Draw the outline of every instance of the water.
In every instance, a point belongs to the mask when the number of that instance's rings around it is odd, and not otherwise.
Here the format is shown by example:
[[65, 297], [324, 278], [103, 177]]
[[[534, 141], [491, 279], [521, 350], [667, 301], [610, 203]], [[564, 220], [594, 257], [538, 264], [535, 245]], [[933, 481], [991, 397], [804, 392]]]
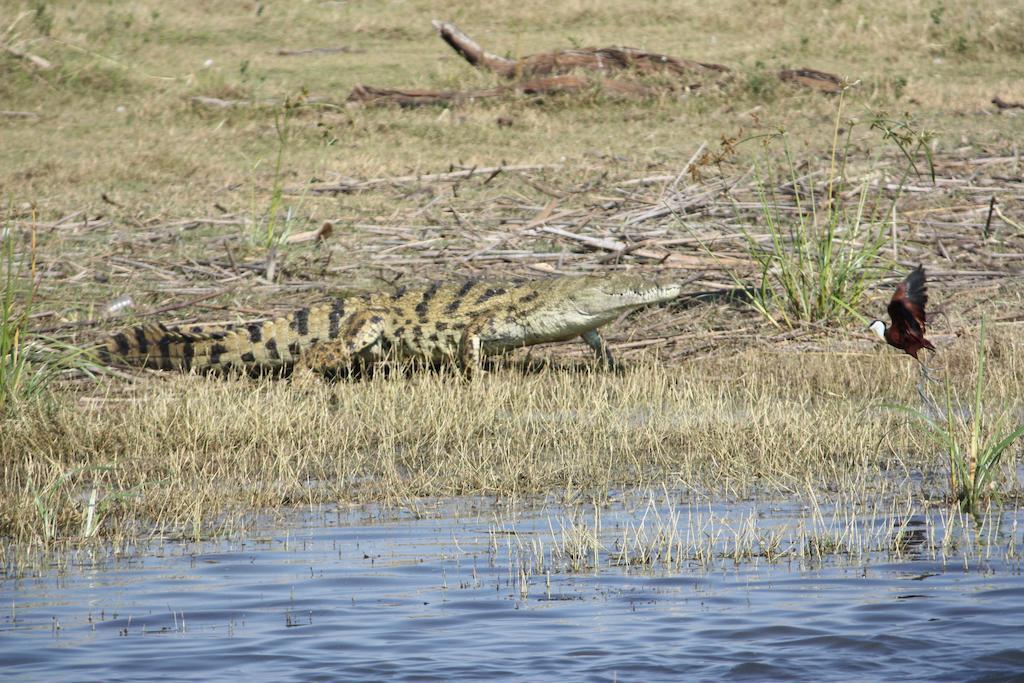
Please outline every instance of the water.
[[[570, 540], [597, 526], [591, 511], [572, 512], [550, 507], [520, 513], [464, 500], [432, 511], [433, 518], [387, 517], [374, 510], [299, 512], [287, 523], [235, 542], [161, 543], [135, 558], [86, 561], [0, 584], [0, 676], [5, 680], [149, 680], [156, 678], [249, 681], [513, 679], [526, 680], [942, 680], [1024, 680], [1024, 583], [1019, 555], [1021, 511], [1006, 514], [981, 533], [984, 542], [942, 552], [927, 547], [952, 532], [937, 518], [916, 516], [907, 521], [902, 560], [878, 549], [816, 561], [793, 554], [773, 563], [755, 555], [736, 562], [720, 555], [752, 528], [792, 549], [794, 536], [822, 517], [796, 505], [675, 508], [676, 518], [626, 503], [603, 513], [601, 569], [568, 572]], [[610, 564], [608, 559], [641, 529], [653, 535], [670, 521], [693, 549], [709, 541], [719, 554], [708, 562], [658, 560], [643, 566]], [[836, 523], [832, 530], [850, 541], [856, 525], [864, 549], [891, 533], [891, 514]]]

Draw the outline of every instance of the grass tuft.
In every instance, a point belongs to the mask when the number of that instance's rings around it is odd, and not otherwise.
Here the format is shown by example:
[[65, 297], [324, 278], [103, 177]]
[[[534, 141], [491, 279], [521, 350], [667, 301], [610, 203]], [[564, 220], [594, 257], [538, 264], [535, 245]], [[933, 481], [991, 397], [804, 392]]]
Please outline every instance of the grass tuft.
[[[757, 266], [753, 284], [739, 273], [731, 272], [734, 282], [748, 292], [750, 305], [777, 327], [793, 328], [803, 323], [839, 323], [850, 317], [862, 301], [884, 243], [884, 225], [867, 219], [868, 185], [862, 185], [852, 209], [845, 204], [843, 183], [848, 147], [842, 150], [842, 162], [838, 162], [844, 93], [840, 93], [836, 110], [829, 178], [824, 196], [820, 196], [799, 172], [788, 145], [786, 133], [760, 137], [767, 146], [780, 139], [790, 180], [782, 184], [772, 177], [763, 177], [758, 188], [765, 232], [757, 234], [746, 228], [743, 233], [746, 253]], [[795, 207], [791, 213], [779, 192], [791, 192]], [[715, 253], [705, 245], [705, 249], [712, 257]]]
[[745, 231], [748, 252], [758, 266], [755, 286], [745, 288], [751, 293], [750, 304], [777, 327], [794, 327], [801, 323], [828, 323], [845, 321], [863, 300], [872, 270], [876, 266], [884, 240], [881, 226], [868, 223], [863, 216], [868, 189], [862, 188], [855, 210], [849, 215], [837, 205], [830, 206], [821, 218], [814, 195], [801, 197], [794, 174], [793, 183], [797, 201], [796, 217], [779, 215], [777, 202], [762, 189], [763, 218], [767, 232], [767, 243]]

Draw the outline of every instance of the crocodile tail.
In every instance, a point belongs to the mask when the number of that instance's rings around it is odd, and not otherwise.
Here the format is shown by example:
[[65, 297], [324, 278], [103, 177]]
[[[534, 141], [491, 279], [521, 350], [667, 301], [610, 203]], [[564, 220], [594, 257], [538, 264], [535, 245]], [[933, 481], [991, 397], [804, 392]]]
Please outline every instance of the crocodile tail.
[[343, 301], [299, 309], [280, 318], [233, 327], [204, 329], [200, 326], [193, 331], [170, 328], [158, 323], [139, 326], [113, 335], [97, 348], [102, 361], [171, 370], [233, 368], [243, 370], [263, 368], [278, 368], [294, 364], [305, 350], [322, 340], [333, 339], [338, 336], [344, 311]]
[[138, 326], [112, 335], [95, 349], [101, 360], [108, 363], [142, 366], [168, 370], [187, 370], [193, 367], [200, 368], [209, 367], [210, 348], [217, 343], [222, 343], [233, 332], [226, 330], [203, 332], [188, 332], [157, 323]]

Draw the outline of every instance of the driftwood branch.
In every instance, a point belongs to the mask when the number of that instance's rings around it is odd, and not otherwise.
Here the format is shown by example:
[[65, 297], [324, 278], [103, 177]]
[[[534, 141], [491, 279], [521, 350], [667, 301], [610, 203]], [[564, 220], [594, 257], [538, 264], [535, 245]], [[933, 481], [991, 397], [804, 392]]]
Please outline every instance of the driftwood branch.
[[488, 184], [495, 177], [501, 173], [531, 171], [560, 167], [547, 165], [515, 165], [513, 166], [477, 167], [444, 173], [422, 174], [361, 180], [346, 180], [330, 183], [318, 183], [300, 187], [289, 188], [285, 191], [290, 194], [339, 194], [359, 192], [387, 186], [399, 186], [416, 183], [458, 182], [474, 177], [485, 176], [484, 185]]
[[1012, 109], [1017, 108], [1024, 109], [1024, 102], [1007, 101], [996, 95], [991, 101], [994, 104], [1000, 109]]
[[443, 40], [472, 65], [488, 70], [508, 79], [525, 79], [566, 74], [580, 70], [607, 73], [627, 71], [642, 75], [667, 74], [681, 78], [721, 79], [731, 72], [729, 68], [718, 64], [704, 63], [626, 47], [582, 48], [534, 54], [515, 60], [506, 59], [487, 52], [454, 25], [448, 22], [434, 21], [433, 25]]
[[510, 78], [516, 75], [516, 62], [487, 52], [453, 24], [435, 20], [431, 23], [439, 33], [440, 37], [473, 66], [484, 68]]

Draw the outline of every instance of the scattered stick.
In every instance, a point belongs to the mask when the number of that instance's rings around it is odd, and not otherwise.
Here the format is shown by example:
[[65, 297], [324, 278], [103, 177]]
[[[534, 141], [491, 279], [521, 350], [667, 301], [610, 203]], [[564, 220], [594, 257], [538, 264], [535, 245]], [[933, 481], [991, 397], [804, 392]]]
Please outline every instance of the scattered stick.
[[[189, 300], [165, 306], [138, 314], [138, 318], [150, 317], [176, 310], [193, 306], [204, 301], [229, 293], [230, 289], [220, 290]], [[62, 330], [86, 328], [101, 324], [111, 324], [117, 317], [105, 317], [67, 323], [32, 331], [36, 334], [47, 334]]]
[[1024, 109], [1024, 103], [1020, 102], [1015, 102], [1004, 100], [998, 96], [996, 96], [990, 101], [1000, 109], [1015, 109], [1017, 108]]
[[318, 184], [288, 189], [286, 193], [295, 194], [309, 193], [314, 194], [328, 194], [349, 193], [366, 190], [381, 186], [396, 185], [403, 185], [411, 183], [426, 183], [458, 181], [481, 175], [486, 175], [485, 185], [501, 172], [517, 172], [559, 168], [555, 165], [514, 165], [512, 166], [484, 167], [443, 173], [413, 175], [385, 178], [376, 178], [363, 181], [355, 180], [334, 183]]
[[994, 207], [996, 213], [1003, 221], [1017, 230], [1019, 232], [1014, 236], [1019, 236], [1024, 235], [1024, 226], [1012, 220], [1003, 214], [998, 205]]
[[8, 45], [2, 45], [0, 47], [9, 54], [13, 56], [29, 63], [36, 68], [40, 70], [51, 70], [55, 67], [52, 63], [44, 58], [24, 50], [19, 47]]
[[989, 206], [988, 213], [983, 231], [983, 236], [985, 240], [988, 240], [990, 236], [990, 230], [992, 218], [996, 203], [996, 198], [994, 194], [991, 198]]
[[614, 239], [593, 237], [574, 233], [554, 227], [541, 227], [538, 231], [566, 238], [584, 244], [593, 248], [614, 252], [616, 257], [629, 254], [665, 265], [679, 267], [719, 265], [736, 265], [736, 259], [725, 257], [699, 256], [677, 253], [662, 249], [655, 250], [648, 248], [642, 244], [631, 245]]
[[189, 101], [195, 106], [218, 109], [248, 108], [258, 106], [271, 106], [277, 102], [273, 100], [263, 100], [258, 102], [247, 100], [228, 100], [219, 98], [203, 96], [192, 96]]
[[165, 306], [140, 314], [140, 317], [147, 316], [151, 316], [163, 314], [172, 311], [190, 307], [202, 302], [230, 293], [232, 290], [229, 288], [210, 293], [187, 301]]
[[402, 107], [416, 107], [438, 105], [450, 105], [458, 102], [497, 97], [509, 92], [509, 88], [496, 88], [467, 91], [455, 91], [412, 89], [395, 89], [379, 88], [358, 83], [349, 94], [346, 101], [352, 103], [358, 103], [378, 106], [385, 105], [396, 105]]
[[22, 111], [6, 111], [0, 110], [0, 118], [39, 119], [39, 114], [34, 112]]
[[355, 51], [347, 46], [339, 46], [335, 47], [318, 47], [302, 49], [288, 49], [282, 48], [277, 50], [275, 54], [279, 56], [297, 56], [313, 54], [326, 54], [351, 53]]
[[320, 227], [314, 230], [292, 234], [285, 239], [285, 243], [293, 244], [311, 241], [323, 241], [330, 236], [333, 230], [333, 226], [329, 221], [325, 221]]
[[[614, 96], [643, 98], [656, 96], [660, 93], [673, 91], [670, 87], [656, 88], [632, 81], [607, 78], [593, 78], [576, 73], [528, 80], [509, 86], [463, 91], [412, 89], [389, 89], [357, 84], [347, 97], [347, 102], [380, 106], [393, 105], [405, 108], [412, 108], [426, 106], [450, 105], [484, 99], [490, 99], [517, 94], [532, 96], [544, 96], [562, 94], [577, 94], [588, 91], [598, 92]], [[694, 90], [700, 87], [699, 82], [682, 86], [687, 91]]]

